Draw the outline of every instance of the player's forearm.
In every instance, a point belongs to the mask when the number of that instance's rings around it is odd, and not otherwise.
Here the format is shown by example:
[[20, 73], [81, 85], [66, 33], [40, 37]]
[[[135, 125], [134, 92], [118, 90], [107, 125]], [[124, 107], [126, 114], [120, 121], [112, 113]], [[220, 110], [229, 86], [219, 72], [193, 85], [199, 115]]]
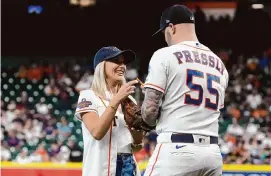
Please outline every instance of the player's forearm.
[[146, 105], [142, 107], [142, 113], [143, 119], [147, 124], [151, 126], [155, 126], [156, 124], [156, 120], [158, 116], [159, 111], [159, 107], [155, 105], [152, 106], [146, 103]]
[[151, 126], [155, 126], [156, 124], [156, 120], [158, 116], [159, 112], [159, 109], [161, 102], [163, 94], [162, 92], [150, 88], [146, 88], [145, 93], [145, 97], [142, 106], [142, 117], [143, 119], [147, 124]]

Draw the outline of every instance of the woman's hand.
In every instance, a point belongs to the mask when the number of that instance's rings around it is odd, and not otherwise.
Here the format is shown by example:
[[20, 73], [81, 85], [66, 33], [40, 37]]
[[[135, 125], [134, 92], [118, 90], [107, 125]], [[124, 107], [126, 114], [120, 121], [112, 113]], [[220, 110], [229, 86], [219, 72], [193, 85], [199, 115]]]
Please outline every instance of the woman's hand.
[[135, 91], [135, 86], [133, 86], [139, 82], [136, 80], [132, 80], [134, 81], [131, 81], [122, 85], [117, 94], [113, 97], [112, 102], [113, 104], [117, 105], [123, 100], [129, 96], [129, 95], [134, 93]]

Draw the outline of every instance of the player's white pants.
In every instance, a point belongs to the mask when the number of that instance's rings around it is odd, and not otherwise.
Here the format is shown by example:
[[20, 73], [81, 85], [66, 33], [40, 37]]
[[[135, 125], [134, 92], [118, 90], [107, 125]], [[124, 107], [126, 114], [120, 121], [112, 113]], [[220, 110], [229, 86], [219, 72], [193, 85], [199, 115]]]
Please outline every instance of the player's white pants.
[[158, 139], [158, 143], [150, 159], [145, 172], [143, 176], [218, 176], [222, 175], [222, 164], [223, 166], [222, 158], [218, 144], [208, 144], [208, 139], [200, 143], [200, 142], [192, 144], [184, 143], [166, 143]]

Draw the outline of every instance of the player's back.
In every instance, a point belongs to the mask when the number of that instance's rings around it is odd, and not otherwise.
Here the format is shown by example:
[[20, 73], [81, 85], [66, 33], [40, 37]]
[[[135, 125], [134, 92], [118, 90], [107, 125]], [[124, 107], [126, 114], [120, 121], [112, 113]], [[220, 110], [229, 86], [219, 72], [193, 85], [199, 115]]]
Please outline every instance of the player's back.
[[165, 96], [162, 105], [162, 112], [157, 127], [157, 132], [173, 132], [197, 134], [216, 136], [218, 135], [218, 119], [220, 115], [220, 109], [223, 108], [224, 98], [228, 80], [228, 73], [219, 57], [212, 52], [209, 48], [197, 42], [190, 41], [186, 41], [175, 45], [164, 48], [159, 51], [164, 57], [164, 63], [167, 71], [167, 75], [165, 91]]

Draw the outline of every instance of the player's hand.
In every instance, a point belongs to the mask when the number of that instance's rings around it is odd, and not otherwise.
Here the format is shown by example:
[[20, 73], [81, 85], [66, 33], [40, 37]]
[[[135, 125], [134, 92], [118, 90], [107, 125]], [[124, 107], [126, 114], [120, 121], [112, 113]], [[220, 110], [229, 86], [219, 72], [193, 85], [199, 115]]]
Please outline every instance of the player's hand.
[[145, 94], [145, 90], [144, 86], [140, 86], [141, 89], [143, 94]]
[[131, 94], [133, 94], [135, 91], [135, 86], [133, 86], [139, 82], [136, 80], [132, 80], [134, 81], [131, 81], [122, 85], [118, 92], [114, 97], [114, 101], [115, 100], [119, 103], [126, 98]]

